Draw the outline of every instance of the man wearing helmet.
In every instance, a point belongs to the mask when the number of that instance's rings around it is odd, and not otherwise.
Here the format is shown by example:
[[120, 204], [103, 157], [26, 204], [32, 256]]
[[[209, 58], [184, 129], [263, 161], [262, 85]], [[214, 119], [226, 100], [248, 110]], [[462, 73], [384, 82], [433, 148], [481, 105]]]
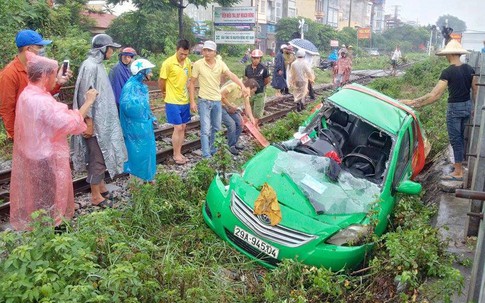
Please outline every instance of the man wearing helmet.
[[130, 47], [126, 47], [119, 53], [118, 58], [119, 56], [119, 61], [111, 70], [109, 74], [109, 78], [114, 92], [115, 97], [116, 105], [119, 106], [119, 100], [121, 93], [123, 87], [127, 81], [131, 76], [130, 65], [134, 58], [137, 54], [135, 50]]
[[294, 97], [294, 101], [297, 106], [297, 111], [302, 111], [304, 108], [305, 99], [308, 92], [308, 84], [314, 82], [315, 76], [313, 71], [309, 63], [305, 59], [305, 51], [301, 48], [297, 53], [297, 59], [291, 65], [289, 71], [289, 87]]
[[188, 160], [182, 153], [181, 150], [185, 137], [186, 125], [191, 119], [188, 91], [187, 85], [192, 73], [191, 61], [188, 57], [189, 53], [190, 45], [188, 40], [183, 39], [178, 41], [177, 46], [176, 53], [172, 56], [166, 59], [162, 64], [160, 72], [160, 77], [158, 83], [164, 99], [167, 122], [174, 125], [174, 130], [172, 135], [173, 155], [173, 159], [175, 163], [181, 165], [185, 164]]
[[[250, 99], [252, 111], [255, 119], [255, 126], [258, 126], [258, 121], [263, 117], [264, 109], [264, 93], [265, 87], [270, 81], [270, 76], [268, 71], [266, 67], [261, 63], [261, 59], [263, 55], [263, 51], [256, 49], [251, 52], [251, 64], [246, 67], [245, 72], [245, 78], [250, 79], [255, 79], [259, 86], [256, 91], [254, 96]], [[236, 145], [236, 148], [240, 149], [240, 147]]]
[[[5, 128], [7, 132], [7, 136], [12, 139], [14, 138], [14, 125], [17, 101], [20, 94], [28, 84], [27, 67], [27, 62], [26, 53], [31, 52], [42, 57], [45, 53], [45, 46], [51, 44], [52, 40], [44, 40], [42, 35], [32, 30], [21, 30], [16, 34], [15, 42], [18, 49], [18, 54], [0, 73], [0, 116], [2, 117]], [[72, 72], [69, 69], [63, 77], [61, 68], [57, 73], [57, 79], [56, 86], [50, 92], [52, 95], [58, 93], [61, 85], [65, 85], [72, 76]]]
[[146, 182], [153, 182], [156, 171], [156, 147], [154, 131], [154, 126], [157, 121], [150, 108], [149, 99], [149, 91], [147, 85], [142, 82], [145, 80], [149, 81], [152, 76], [152, 68], [156, 66], [145, 59], [138, 59], [132, 62], [130, 69], [133, 76], [127, 81], [123, 88], [121, 93], [119, 106], [120, 110], [120, 120], [127, 149], [128, 155], [128, 160], [124, 165], [124, 172], [141, 179]]
[[78, 109], [83, 105], [86, 92], [91, 88], [95, 88], [99, 93], [94, 105], [87, 114], [85, 121], [88, 127], [82, 136], [78, 135], [72, 137], [73, 153], [73, 163], [75, 170], [84, 170], [87, 166], [87, 181], [91, 186], [92, 204], [103, 207], [111, 206], [112, 202], [108, 199], [110, 196], [104, 182], [106, 168], [112, 177], [123, 172], [123, 166], [127, 159], [127, 153], [119, 120], [114, 93], [103, 63], [111, 57], [115, 49], [120, 47], [109, 35], [99, 34], [92, 38], [92, 47], [86, 60], [81, 64], [75, 87], [73, 102], [73, 109]]

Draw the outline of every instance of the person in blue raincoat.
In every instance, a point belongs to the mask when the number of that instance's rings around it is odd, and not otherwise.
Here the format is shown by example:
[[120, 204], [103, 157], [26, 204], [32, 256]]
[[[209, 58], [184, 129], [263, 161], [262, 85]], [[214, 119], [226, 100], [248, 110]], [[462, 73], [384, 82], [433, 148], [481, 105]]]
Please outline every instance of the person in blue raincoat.
[[133, 61], [130, 68], [133, 75], [125, 84], [122, 90], [120, 100], [120, 120], [124, 138], [128, 153], [128, 160], [124, 165], [124, 172], [137, 177], [147, 182], [152, 182], [155, 176], [156, 170], [156, 148], [154, 132], [154, 125], [157, 121], [150, 109], [149, 98], [149, 91], [147, 85], [142, 82], [150, 79], [152, 75], [151, 69], [156, 66], [144, 58]]
[[119, 54], [119, 61], [111, 70], [109, 74], [109, 79], [111, 83], [115, 97], [116, 104], [119, 108], [119, 101], [121, 93], [123, 87], [127, 81], [131, 76], [130, 65], [134, 58], [137, 54], [135, 50], [130, 47], [125, 47]]

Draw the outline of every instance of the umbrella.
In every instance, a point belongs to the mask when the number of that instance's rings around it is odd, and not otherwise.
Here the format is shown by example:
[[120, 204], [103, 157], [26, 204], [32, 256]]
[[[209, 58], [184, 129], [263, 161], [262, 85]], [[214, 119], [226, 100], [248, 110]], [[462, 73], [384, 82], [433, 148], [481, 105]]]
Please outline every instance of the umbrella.
[[290, 41], [289, 44], [296, 48], [305, 50], [308, 53], [312, 55], [319, 55], [319, 53], [317, 47], [311, 42], [305, 39], [294, 39]]

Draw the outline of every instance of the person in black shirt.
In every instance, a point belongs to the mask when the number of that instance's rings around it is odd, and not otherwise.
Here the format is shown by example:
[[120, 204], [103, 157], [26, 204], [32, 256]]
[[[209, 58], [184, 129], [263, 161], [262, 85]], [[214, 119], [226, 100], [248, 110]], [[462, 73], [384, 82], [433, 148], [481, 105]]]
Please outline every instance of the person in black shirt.
[[261, 59], [263, 55], [263, 51], [256, 49], [251, 52], [251, 64], [246, 67], [245, 72], [245, 79], [253, 79], [257, 81], [259, 87], [256, 91], [254, 96], [250, 100], [251, 104], [252, 112], [255, 119], [255, 125], [257, 128], [259, 120], [263, 117], [264, 109], [264, 93], [265, 87], [270, 81], [270, 75], [266, 67], [261, 63]]
[[446, 121], [449, 139], [453, 150], [454, 158], [454, 171], [448, 175], [441, 178], [442, 180], [455, 181], [463, 181], [463, 172], [462, 163], [465, 158], [465, 143], [464, 136], [465, 124], [471, 116], [472, 108], [472, 101], [470, 95], [471, 88], [473, 98], [476, 98], [477, 88], [477, 77], [473, 75], [476, 73], [469, 65], [461, 63], [460, 56], [469, 53], [455, 40], [450, 40], [444, 49], [437, 53], [438, 56], [445, 56], [451, 65], [443, 70], [438, 83], [431, 92], [419, 98], [411, 100], [403, 100], [400, 102], [413, 107], [421, 107], [432, 103], [438, 100], [447, 88], [449, 93], [447, 115]]

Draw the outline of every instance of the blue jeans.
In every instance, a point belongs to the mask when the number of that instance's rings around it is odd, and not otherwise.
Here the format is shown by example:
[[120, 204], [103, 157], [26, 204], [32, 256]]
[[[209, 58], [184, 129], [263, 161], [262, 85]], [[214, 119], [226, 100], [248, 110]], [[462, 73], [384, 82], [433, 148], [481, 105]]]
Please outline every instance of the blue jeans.
[[451, 145], [453, 150], [455, 163], [460, 163], [464, 161], [465, 157], [465, 141], [464, 137], [465, 125], [469, 119], [471, 115], [472, 107], [472, 101], [465, 101], [467, 102], [448, 103], [448, 107], [446, 120], [449, 139]]
[[222, 108], [222, 123], [226, 126], [227, 130], [227, 138], [229, 147], [234, 146], [236, 145], [240, 136], [242, 132], [242, 119], [240, 115], [237, 111], [233, 114], [228, 113], [225, 108]]
[[216, 101], [208, 100], [198, 97], [198, 110], [200, 118], [200, 125], [201, 129], [200, 132], [202, 152], [202, 158], [208, 158], [212, 156], [216, 151], [214, 144], [216, 133], [220, 130], [221, 126], [221, 101]]

